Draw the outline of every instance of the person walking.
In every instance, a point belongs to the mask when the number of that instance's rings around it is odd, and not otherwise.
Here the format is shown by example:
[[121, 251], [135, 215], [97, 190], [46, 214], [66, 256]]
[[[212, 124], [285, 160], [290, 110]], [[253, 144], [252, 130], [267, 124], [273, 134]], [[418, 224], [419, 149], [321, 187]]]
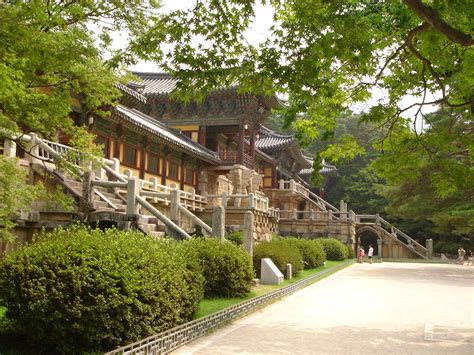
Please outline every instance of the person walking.
[[359, 247], [358, 256], [358, 261], [359, 263], [363, 263], [363, 259], [365, 252], [362, 246]]
[[464, 265], [464, 257], [466, 253], [466, 252], [461, 245], [458, 250], [458, 254], [459, 260], [460, 265]]
[[369, 245], [368, 255], [369, 263], [370, 264], [372, 264], [372, 261], [374, 249], [373, 249], [372, 245]]
[[473, 264], [473, 253], [471, 249], [469, 249], [467, 253], [467, 259], [468, 261], [467, 266], [472, 266]]

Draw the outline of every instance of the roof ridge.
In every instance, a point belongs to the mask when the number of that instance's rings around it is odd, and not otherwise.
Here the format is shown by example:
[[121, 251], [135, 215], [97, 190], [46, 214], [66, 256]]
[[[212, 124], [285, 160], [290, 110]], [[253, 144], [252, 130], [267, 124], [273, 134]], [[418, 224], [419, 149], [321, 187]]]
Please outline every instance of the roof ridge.
[[267, 134], [268, 135], [272, 135], [281, 138], [296, 138], [294, 134], [292, 134], [286, 135], [278, 133], [265, 126], [261, 125], [261, 129], [263, 128], [265, 132], [262, 132], [263, 135]]

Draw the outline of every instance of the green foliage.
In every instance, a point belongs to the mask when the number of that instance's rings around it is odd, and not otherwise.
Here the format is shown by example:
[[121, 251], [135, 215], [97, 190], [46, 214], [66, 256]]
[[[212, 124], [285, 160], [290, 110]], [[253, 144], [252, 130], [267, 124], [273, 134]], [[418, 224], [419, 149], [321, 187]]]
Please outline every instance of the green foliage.
[[474, 171], [473, 167], [474, 137], [472, 133], [472, 115], [467, 112], [454, 112], [440, 111], [435, 113], [425, 116], [430, 125], [423, 134], [417, 134], [407, 128], [400, 129], [400, 134], [384, 146], [384, 154], [372, 163], [372, 169], [387, 181], [386, 186], [379, 186], [379, 191], [390, 203], [388, 212], [396, 217], [418, 220], [430, 220], [437, 226], [436, 231], [443, 233], [452, 233], [474, 237], [474, 200], [469, 197], [474, 195]]
[[285, 238], [284, 241], [289, 244], [297, 248], [301, 254], [304, 264], [304, 269], [310, 269], [318, 267], [323, 265], [326, 258], [326, 254], [324, 250], [321, 245], [313, 240], [309, 240], [293, 238]]
[[350, 258], [349, 259], [355, 258], [355, 254], [353, 249], [351, 245], [348, 244], [346, 245], [345, 246], [347, 250], [346, 254], [346, 258]]
[[204, 289], [206, 297], [244, 297], [250, 290], [251, 282], [254, 276], [249, 256], [242, 248], [230, 242], [222, 242], [216, 238], [198, 238], [183, 242], [183, 253], [190, 259], [197, 260], [200, 266], [202, 274], [205, 280]]
[[42, 237], [36, 242], [17, 251], [7, 254], [0, 264], [0, 302], [7, 307], [7, 316], [14, 326], [30, 342], [50, 347], [61, 352], [103, 351], [137, 340], [149, 335], [168, 329], [191, 319], [203, 294], [202, 277], [187, 259], [177, 253], [172, 245], [166, 242], [157, 242], [139, 233], [117, 231], [113, 229], [103, 231], [78, 226], [65, 230], [60, 229]]
[[338, 260], [343, 260], [348, 257], [348, 251], [345, 245], [338, 240], [333, 238], [319, 238], [314, 240], [321, 245], [325, 252], [327, 260], [337, 261]]
[[[241, 91], [259, 94], [271, 94], [282, 92], [288, 95], [288, 106], [280, 114], [286, 122], [293, 122], [298, 136], [303, 143], [323, 137], [334, 130], [334, 120], [356, 104], [369, 100], [374, 92], [384, 92], [384, 97], [376, 102], [374, 97], [365, 116], [365, 121], [389, 128], [381, 139], [389, 137], [393, 127], [404, 121], [402, 114], [408, 112], [403, 99], [407, 94], [416, 96], [415, 109], [432, 103], [469, 109], [472, 101], [474, 76], [471, 68], [474, 58], [472, 47], [472, 21], [474, 10], [468, 1], [447, 2], [443, 1], [326, 1], [318, 0], [265, 2], [269, 12], [273, 11], [273, 22], [267, 37], [257, 43], [248, 37], [248, 29], [256, 20], [255, 8], [258, 1], [222, 1], [202, 0], [184, 11], [180, 10], [163, 17], [161, 26], [151, 30], [154, 36], [173, 46], [173, 50], [163, 61], [162, 65], [181, 79], [178, 89], [186, 101], [195, 99], [197, 89], [200, 97], [218, 87], [239, 83]], [[345, 146], [349, 151], [333, 145], [329, 147], [333, 160], [357, 154], [360, 148], [348, 140], [343, 140], [341, 147]], [[425, 19], [418, 15], [414, 3], [425, 8]], [[470, 40], [460, 40], [454, 33]], [[452, 32], [444, 30], [451, 27]]]
[[243, 245], [244, 242], [243, 237], [243, 232], [241, 231], [236, 231], [238, 232], [233, 232], [228, 234], [226, 237], [226, 239], [232, 242], [237, 245]]
[[263, 242], [256, 245], [253, 252], [253, 264], [257, 275], [260, 276], [261, 272], [261, 259], [266, 258], [270, 258], [280, 271], [285, 275], [286, 273], [286, 265], [291, 262], [292, 266], [292, 275], [294, 276], [303, 270], [304, 265], [303, 262], [303, 258], [299, 250], [296, 246], [291, 245], [283, 240], [279, 241]]

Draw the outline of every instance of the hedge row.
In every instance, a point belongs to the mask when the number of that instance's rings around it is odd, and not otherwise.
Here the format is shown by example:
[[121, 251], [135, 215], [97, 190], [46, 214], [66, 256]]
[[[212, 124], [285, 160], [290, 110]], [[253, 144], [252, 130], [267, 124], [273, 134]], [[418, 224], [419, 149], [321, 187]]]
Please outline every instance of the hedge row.
[[244, 250], [236, 245], [203, 238], [179, 243], [170, 241], [158, 242], [139, 233], [118, 231], [113, 229], [104, 231], [77, 226], [67, 230], [58, 230], [42, 237], [37, 242], [5, 256], [0, 265], [0, 303], [7, 308], [7, 317], [13, 325], [29, 342], [42, 348], [57, 352], [80, 352], [109, 350], [123, 344], [132, 342], [191, 320], [203, 295], [242, 296], [248, 292], [253, 273], [250, 261]]
[[339, 240], [331, 238], [324, 238], [308, 240], [291, 237], [284, 238], [279, 237], [269, 242], [262, 242], [255, 246], [253, 258], [254, 267], [258, 276], [260, 276], [261, 270], [261, 259], [266, 258], [270, 258], [282, 273], [286, 275], [286, 265], [291, 262], [293, 276], [297, 274], [303, 269], [311, 269], [323, 265], [326, 260], [343, 260], [349, 257], [353, 257], [352, 249], [348, 246], [341, 243]]

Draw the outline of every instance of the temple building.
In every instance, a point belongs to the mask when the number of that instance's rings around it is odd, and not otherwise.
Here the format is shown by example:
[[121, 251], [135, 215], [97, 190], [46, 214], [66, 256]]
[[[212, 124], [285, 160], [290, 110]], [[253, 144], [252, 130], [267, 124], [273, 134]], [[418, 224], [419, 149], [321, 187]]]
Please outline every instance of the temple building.
[[[305, 237], [330, 236], [355, 246], [358, 228], [357, 217], [342, 200], [338, 208], [326, 202], [310, 183], [313, 161], [300, 147], [294, 135], [282, 135], [271, 130], [264, 125], [273, 110], [283, 106], [278, 97], [238, 93], [237, 87], [220, 88], [213, 91], [201, 101], [181, 102], [171, 97], [177, 83], [171, 76], [161, 73], [135, 73], [138, 80], [127, 85], [116, 84], [122, 95], [118, 104], [109, 108], [110, 116], [89, 116], [76, 108], [72, 116], [77, 124], [87, 125], [88, 129], [97, 136], [96, 142], [103, 147], [104, 156], [99, 167], [81, 168], [82, 173], [76, 174], [62, 170], [58, 162], [64, 154], [74, 150], [67, 145], [67, 140], [47, 141], [30, 132], [23, 137], [30, 154], [25, 155], [8, 140], [3, 143], [3, 155], [20, 157], [20, 164], [29, 170], [32, 183], [47, 173], [53, 180], [51, 184], [59, 186], [76, 200], [74, 211], [47, 210], [43, 204], [36, 204], [30, 212], [21, 211], [16, 219], [16, 234], [28, 241], [36, 230], [71, 224], [76, 220], [105, 227], [113, 225], [125, 229], [137, 229], [156, 238], [167, 235], [185, 239], [198, 232], [224, 237], [226, 231], [242, 230], [252, 236], [255, 242], [271, 239], [273, 233]], [[409, 250], [384, 228], [373, 227], [380, 237], [379, 255], [407, 257], [423, 255], [423, 250]], [[323, 163], [322, 174], [328, 179], [337, 172], [336, 167]]]

